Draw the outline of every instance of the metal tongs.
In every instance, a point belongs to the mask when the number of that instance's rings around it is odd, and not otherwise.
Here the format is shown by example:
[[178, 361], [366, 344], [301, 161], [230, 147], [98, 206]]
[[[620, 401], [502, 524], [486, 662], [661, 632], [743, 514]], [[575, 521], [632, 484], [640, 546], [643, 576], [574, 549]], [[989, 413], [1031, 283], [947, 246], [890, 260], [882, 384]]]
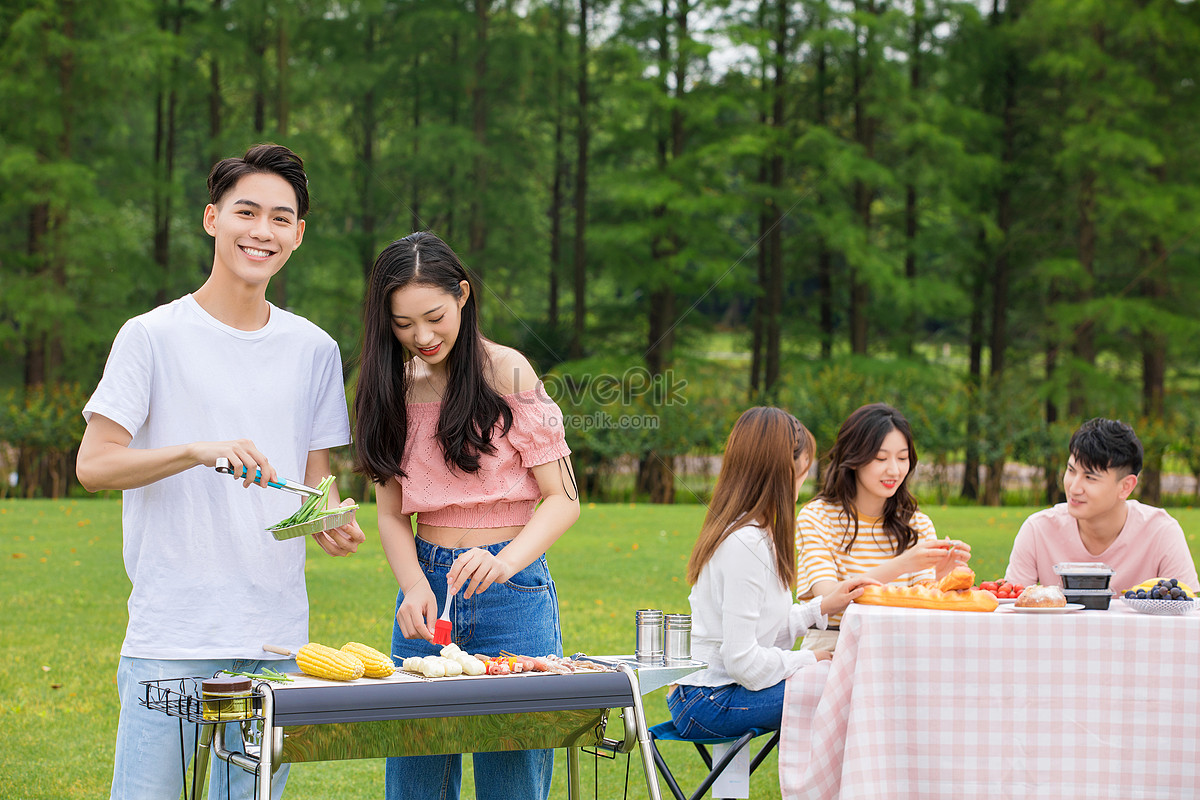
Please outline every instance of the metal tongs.
[[[279, 479], [275, 481], [267, 481], [269, 486], [303, 496], [321, 496], [320, 491], [301, 483], [285, 479]], [[238, 479], [244, 479], [249, 472], [243, 465], [241, 476], [235, 475], [228, 458], [221, 457], [216, 460], [215, 469], [218, 473], [227, 474]], [[261, 470], [256, 468], [255, 481], [261, 480]]]

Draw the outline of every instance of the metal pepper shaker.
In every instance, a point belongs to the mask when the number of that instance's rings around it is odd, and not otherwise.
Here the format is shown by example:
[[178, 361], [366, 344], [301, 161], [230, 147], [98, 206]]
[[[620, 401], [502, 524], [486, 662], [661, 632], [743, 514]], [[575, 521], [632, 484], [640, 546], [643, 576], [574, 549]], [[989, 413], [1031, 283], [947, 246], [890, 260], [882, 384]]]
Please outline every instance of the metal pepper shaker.
[[665, 614], [665, 664], [669, 666], [689, 663], [691, 659], [691, 619], [690, 614]]

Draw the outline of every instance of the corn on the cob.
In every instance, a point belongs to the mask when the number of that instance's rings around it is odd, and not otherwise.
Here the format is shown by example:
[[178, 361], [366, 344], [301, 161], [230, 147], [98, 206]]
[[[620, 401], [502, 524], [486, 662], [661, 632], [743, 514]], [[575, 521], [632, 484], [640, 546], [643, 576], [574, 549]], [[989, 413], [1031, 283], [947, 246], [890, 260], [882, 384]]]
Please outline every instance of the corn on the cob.
[[381, 652], [367, 645], [357, 642], [349, 642], [341, 648], [342, 652], [349, 653], [359, 658], [364, 664], [364, 676], [370, 678], [380, 678], [387, 677], [393, 674], [395, 670], [395, 666], [392, 660]]
[[301, 671], [309, 675], [322, 678], [347, 681], [357, 679], [363, 676], [365, 669], [363, 661], [357, 656], [348, 652], [343, 652], [315, 642], [311, 642], [301, 647], [297, 653], [296, 660]]

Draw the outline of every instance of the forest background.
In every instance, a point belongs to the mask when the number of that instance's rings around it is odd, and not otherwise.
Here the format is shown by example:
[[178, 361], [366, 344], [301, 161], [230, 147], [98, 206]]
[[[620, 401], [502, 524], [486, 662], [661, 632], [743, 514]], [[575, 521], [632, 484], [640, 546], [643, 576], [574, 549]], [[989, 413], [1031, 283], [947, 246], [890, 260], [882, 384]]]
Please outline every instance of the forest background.
[[[304, 245], [272, 284], [270, 299], [311, 319], [338, 339], [353, 394], [364, 279], [381, 247], [415, 229], [433, 229], [460, 253], [477, 279], [486, 334], [529, 355], [564, 411], [585, 495], [591, 499], [703, 500], [704, 481], [734, 419], [749, 403], [776, 403], [796, 413], [828, 448], [842, 419], [862, 402], [891, 401], [913, 421], [931, 501], [1053, 502], [1071, 429], [1091, 415], [1117, 416], [1134, 424], [1148, 449], [1140, 496], [1151, 503], [1191, 501], [1165, 492], [1165, 473], [1200, 475], [1200, 411], [1197, 407], [1200, 278], [1199, 3], [1173, 0], [652, 0], [474, 0], [6, 0], [0, 8], [0, 469], [0, 494], [55, 497], [81, 492], [72, 477], [83, 403], [98, 381], [112, 339], [124, 320], [199, 287], [211, 265], [211, 243], [199, 227], [210, 165], [259, 141], [284, 142], [306, 157], [313, 200]], [[1017, 467], [1035, 478], [1023, 491], [1003, 477]]]

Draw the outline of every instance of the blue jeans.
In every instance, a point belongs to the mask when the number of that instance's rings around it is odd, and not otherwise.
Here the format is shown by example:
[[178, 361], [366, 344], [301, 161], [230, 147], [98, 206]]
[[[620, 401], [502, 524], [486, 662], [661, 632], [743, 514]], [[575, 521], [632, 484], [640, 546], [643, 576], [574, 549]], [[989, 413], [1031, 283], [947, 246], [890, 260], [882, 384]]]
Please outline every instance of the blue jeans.
[[679, 685], [668, 695], [667, 703], [674, 725], [682, 737], [695, 739], [737, 737], [752, 728], [776, 730], [780, 729], [785, 687], [785, 681], [759, 691], [752, 691], [738, 684], [731, 684], [715, 687]]
[[[281, 670], [296, 669], [294, 661], [258, 661], [227, 659], [203, 660], [157, 660], [122, 657], [119, 662], [117, 676], [120, 710], [111, 796], [112, 800], [160, 800], [179, 797], [183, 788], [184, 761], [190, 762], [195, 750], [197, 725], [143, 706], [139, 701], [146, 697], [146, 689], [139, 681], [192, 677], [210, 677], [219, 670], [256, 672], [261, 664]], [[229, 798], [250, 800], [255, 797], [255, 775], [212, 757], [210, 764], [209, 796], [212, 800]], [[276, 800], [282, 797], [289, 767], [285, 763], [273, 777], [272, 794]], [[236, 751], [241, 741], [240, 724], [226, 724], [225, 747]]]
[[[544, 555], [503, 584], [495, 584], [466, 601], [461, 590], [451, 601], [452, 642], [470, 654], [498, 655], [500, 650], [531, 656], [563, 653], [556, 592]], [[542, 750], [473, 753], [475, 790], [477, 800], [539, 800], [549, 796], [554, 751]], [[385, 773], [386, 800], [446, 800], [460, 797], [462, 754], [443, 755], [387, 758]], [[437, 599], [439, 611], [445, 606], [446, 576], [455, 559], [467, 549], [443, 548], [416, 538], [418, 560]], [[405, 657], [435, 655], [441, 648], [422, 639], [406, 639], [394, 623], [391, 655], [398, 665]], [[497, 554], [508, 542], [483, 548]], [[403, 600], [402, 590], [397, 596], [397, 609]]]

